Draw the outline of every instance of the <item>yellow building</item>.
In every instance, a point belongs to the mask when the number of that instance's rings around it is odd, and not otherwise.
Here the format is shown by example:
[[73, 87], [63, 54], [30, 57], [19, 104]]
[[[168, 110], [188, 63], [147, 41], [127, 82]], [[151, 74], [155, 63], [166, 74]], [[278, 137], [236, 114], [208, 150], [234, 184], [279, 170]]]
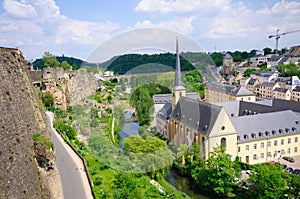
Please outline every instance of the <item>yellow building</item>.
[[275, 88], [273, 91], [273, 98], [287, 100], [291, 100], [292, 96], [292, 94], [290, 90], [285, 88]]
[[214, 103], [215, 102], [222, 102], [239, 100], [253, 102], [257, 99], [256, 98], [255, 94], [244, 87], [242, 86], [236, 86], [225, 84], [214, 82], [208, 82], [207, 84], [206, 82], [205, 95], [205, 101]]
[[300, 86], [295, 87], [292, 91], [292, 100], [299, 102], [300, 102]]
[[299, 149], [299, 137], [300, 125], [299, 127], [300, 119], [298, 115], [290, 110], [285, 111], [281, 111], [262, 114], [252, 115], [248, 115], [241, 117], [236, 117], [231, 120], [237, 131], [237, 143], [238, 149], [237, 154], [241, 161], [251, 164], [254, 164], [277, 160], [284, 155], [292, 156], [300, 154]]

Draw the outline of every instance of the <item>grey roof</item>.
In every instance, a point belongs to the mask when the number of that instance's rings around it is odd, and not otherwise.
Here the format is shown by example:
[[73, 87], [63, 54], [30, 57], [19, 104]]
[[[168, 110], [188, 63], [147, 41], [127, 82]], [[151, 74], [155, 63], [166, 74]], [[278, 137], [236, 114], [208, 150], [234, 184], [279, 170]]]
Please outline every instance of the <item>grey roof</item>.
[[250, 78], [249, 82], [248, 80], [248, 85], [254, 85], [254, 83], [258, 80], [254, 78]]
[[279, 62], [279, 64], [283, 63], [289, 60], [291, 58], [289, 57], [283, 57]]
[[282, 93], [286, 93], [288, 90], [289, 89], [283, 88], [275, 88], [274, 91]]
[[255, 55], [251, 58], [263, 57], [267, 57], [261, 54], [256, 54], [258, 55]]
[[293, 90], [293, 92], [300, 92], [300, 86], [296, 86]]
[[157, 118], [158, 116], [159, 118], [164, 120], [168, 120], [171, 114], [172, 110], [172, 104], [170, 103], [166, 103], [162, 108], [157, 114]]
[[238, 117], [230, 118], [237, 132], [238, 136], [238, 143], [247, 142], [263, 139], [282, 136], [299, 133], [300, 129], [300, 116], [289, 110], [287, 111], [282, 111], [274, 113], [268, 113], [260, 115], [251, 115], [242, 117]]
[[283, 57], [278, 55], [274, 55], [272, 56], [267, 60], [270, 61], [275, 61], [277, 62]]
[[206, 88], [210, 90], [213, 90], [219, 92], [225, 93], [236, 96], [244, 96], [255, 95], [255, 94], [244, 87], [231, 85], [228, 84], [224, 84], [215, 82], [207, 82], [206, 84]]
[[264, 82], [258, 85], [260, 85], [261, 86], [272, 87], [277, 83], [273, 82]]
[[228, 53], [227, 53], [222, 57], [225, 59], [232, 59], [232, 56]]
[[[156, 94], [158, 95], [153, 95], [153, 100], [155, 104], [160, 104], [171, 103], [172, 101], [172, 94]], [[186, 97], [197, 100], [201, 100], [200, 95], [199, 97], [199, 93], [193, 92], [191, 92], [186, 94]]]
[[172, 112], [171, 117], [179, 121], [183, 124], [193, 129], [197, 129], [197, 130], [206, 134], [207, 135], [209, 135], [211, 128], [213, 127], [216, 120], [222, 108], [223, 107], [211, 104], [201, 101], [190, 99], [186, 97], [181, 97], [178, 102], [173, 111]]
[[290, 100], [274, 99], [273, 100], [272, 106], [275, 108], [280, 108], [282, 110], [292, 110], [292, 111], [300, 113], [300, 102], [298, 102]]
[[245, 87], [238, 87], [238, 88], [233, 90], [232, 93], [233, 95], [238, 96], [248, 96], [255, 95], [254, 93], [250, 91]]
[[255, 103], [243, 101], [240, 101], [239, 106], [239, 116], [252, 115], [268, 113], [273, 112], [280, 111], [284, 110], [284, 109], [277, 107], [270, 106], [262, 104]]
[[231, 117], [238, 116], [239, 114], [239, 106], [240, 100], [235, 100], [235, 101], [219, 102], [213, 103], [213, 104], [224, 107], [225, 110], [227, 114]]
[[251, 74], [258, 76], [264, 77], [268, 77], [272, 75], [273, 74], [275, 73], [271, 71], [255, 70], [257, 71], [253, 71]]

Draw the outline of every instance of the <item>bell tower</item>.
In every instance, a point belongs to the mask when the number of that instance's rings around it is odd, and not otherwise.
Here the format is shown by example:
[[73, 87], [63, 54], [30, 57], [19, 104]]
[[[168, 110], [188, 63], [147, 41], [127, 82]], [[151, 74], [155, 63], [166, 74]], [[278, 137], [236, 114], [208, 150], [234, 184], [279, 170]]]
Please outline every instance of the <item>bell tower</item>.
[[180, 97], [183, 96], [185, 97], [186, 95], [186, 88], [182, 86], [181, 70], [180, 63], [179, 49], [178, 44], [178, 37], [176, 37], [176, 63], [175, 80], [174, 87], [172, 89], [172, 110], [174, 110], [176, 105], [178, 102]]

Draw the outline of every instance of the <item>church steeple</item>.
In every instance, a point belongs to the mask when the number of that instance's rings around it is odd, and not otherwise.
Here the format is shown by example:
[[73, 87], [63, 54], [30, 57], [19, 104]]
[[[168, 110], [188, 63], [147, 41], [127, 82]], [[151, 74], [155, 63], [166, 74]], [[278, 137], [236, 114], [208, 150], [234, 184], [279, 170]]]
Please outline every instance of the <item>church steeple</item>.
[[174, 87], [181, 86], [182, 86], [181, 72], [180, 61], [179, 51], [178, 42], [178, 37], [176, 37], [176, 65], [175, 78], [175, 82]]
[[174, 86], [172, 90], [172, 109], [173, 111], [175, 107], [181, 96], [186, 96], [186, 91], [185, 87], [182, 86], [181, 70], [180, 65], [179, 47], [178, 43], [178, 39], [176, 36], [176, 64], [175, 79]]

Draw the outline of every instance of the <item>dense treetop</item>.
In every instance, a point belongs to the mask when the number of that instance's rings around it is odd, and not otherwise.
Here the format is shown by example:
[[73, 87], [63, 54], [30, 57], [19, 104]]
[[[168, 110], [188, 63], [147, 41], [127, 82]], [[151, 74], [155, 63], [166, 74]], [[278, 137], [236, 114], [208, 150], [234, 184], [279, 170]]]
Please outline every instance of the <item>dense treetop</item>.
[[[34, 69], [42, 69], [45, 67], [61, 67], [59, 66], [69, 69], [69, 67], [72, 67], [74, 69], [75, 69], [81, 66], [83, 62], [82, 60], [75, 58], [71, 57], [67, 57], [63, 55], [61, 56], [55, 56], [48, 52], [45, 52], [43, 56], [43, 58], [36, 59], [32, 64]], [[50, 66], [49, 64], [50, 62]]]
[[[111, 63], [107, 68], [107, 69], [119, 74], [125, 74], [126, 72], [131, 70], [139, 66], [146, 64], [152, 64], [154, 63], [168, 66], [171, 68], [175, 69], [176, 57], [174, 54], [168, 53], [164, 53], [166, 54], [156, 54], [152, 55], [142, 54], [144, 55], [138, 54], [130, 54], [122, 55], [120, 56]], [[186, 60], [182, 58], [180, 59], [181, 69], [183, 71], [185, 71], [194, 69], [194, 66]], [[148, 72], [143, 69], [140, 71], [135, 71], [138, 72], [142, 73], [149, 72], [155, 72], [157, 71], [152, 71], [153, 67], [147, 67]]]

